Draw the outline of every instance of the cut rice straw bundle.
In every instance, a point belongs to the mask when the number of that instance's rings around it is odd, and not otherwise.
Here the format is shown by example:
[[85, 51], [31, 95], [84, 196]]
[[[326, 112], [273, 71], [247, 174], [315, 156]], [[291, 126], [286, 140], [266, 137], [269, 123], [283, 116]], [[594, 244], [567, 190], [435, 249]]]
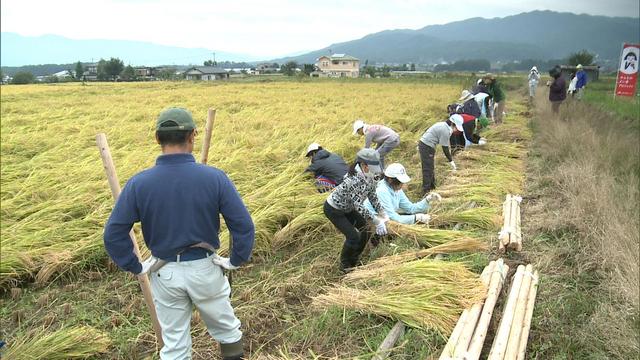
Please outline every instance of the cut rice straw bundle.
[[313, 304], [318, 307], [338, 306], [389, 317], [404, 322], [409, 326], [425, 329], [433, 329], [445, 335], [450, 332], [463, 309], [483, 299], [486, 289], [477, 276], [460, 263], [423, 259], [404, 263], [392, 263], [374, 268], [358, 269], [346, 275], [343, 284], [328, 290], [326, 294], [314, 298]]
[[458, 224], [467, 224], [480, 229], [492, 231], [498, 229], [500, 225], [500, 216], [496, 214], [496, 210], [488, 207], [476, 207], [478, 208], [464, 209], [450, 209], [438, 211], [436, 210], [431, 216], [430, 226], [439, 227]]
[[454, 231], [450, 230], [434, 229], [421, 225], [405, 225], [390, 220], [387, 224], [387, 229], [390, 235], [411, 239], [417, 244], [423, 247], [431, 247], [448, 243], [453, 241], [460, 240], [468, 241], [466, 243], [478, 242], [471, 233], [464, 231]]
[[91, 327], [85, 326], [62, 329], [52, 332], [48, 332], [44, 329], [39, 329], [28, 334], [10, 345], [6, 353], [3, 354], [3, 358], [7, 360], [18, 359], [45, 359], [49, 360], [82, 359], [97, 356], [98, 354], [107, 352], [110, 342], [109, 338], [103, 333]]
[[379, 258], [369, 263], [359, 267], [358, 269], [362, 270], [371, 269], [377, 267], [393, 264], [397, 264], [416, 260], [438, 254], [448, 254], [458, 252], [463, 252], [482, 251], [488, 249], [488, 245], [484, 242], [474, 239], [469, 239], [463, 238], [461, 239], [452, 241], [429, 248], [416, 251], [408, 251], [398, 254], [391, 255]]

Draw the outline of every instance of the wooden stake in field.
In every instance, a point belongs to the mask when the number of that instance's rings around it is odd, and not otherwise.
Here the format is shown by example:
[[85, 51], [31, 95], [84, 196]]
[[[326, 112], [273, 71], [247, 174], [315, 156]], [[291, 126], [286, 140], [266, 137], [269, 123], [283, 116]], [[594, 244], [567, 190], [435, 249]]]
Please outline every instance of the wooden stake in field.
[[[107, 178], [115, 202], [121, 193], [121, 188], [105, 134], [101, 133], [96, 136], [96, 142], [100, 153]], [[137, 276], [145, 301], [149, 311], [158, 346], [161, 348], [163, 347], [162, 332], [153, 301], [153, 297], [148, 277], [145, 273]], [[140, 262], [143, 261], [141, 257], [139, 247], [133, 230], [130, 230], [130, 237], [133, 245], [134, 251]]]
[[206, 120], [205, 130], [202, 148], [201, 155], [201, 164], [207, 164], [208, 158], [208, 152], [210, 147], [210, 143], [212, 135], [212, 130], [215, 119], [216, 113], [216, 109], [210, 108], [208, 110], [207, 122]]

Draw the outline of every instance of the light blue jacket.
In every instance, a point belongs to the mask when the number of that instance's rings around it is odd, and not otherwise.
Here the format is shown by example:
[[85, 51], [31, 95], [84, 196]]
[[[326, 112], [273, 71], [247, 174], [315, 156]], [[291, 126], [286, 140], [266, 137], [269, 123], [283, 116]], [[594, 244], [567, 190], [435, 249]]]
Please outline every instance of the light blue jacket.
[[[380, 180], [377, 185], [376, 190], [377, 197], [385, 212], [389, 217], [393, 221], [404, 224], [415, 224], [415, 216], [411, 215], [402, 215], [397, 212], [402, 209], [404, 213], [408, 214], [425, 213], [430, 207], [427, 201], [424, 199], [416, 203], [412, 203], [405, 194], [403, 190], [397, 192], [384, 180]], [[376, 211], [368, 200], [363, 203], [366, 208], [373, 216], [377, 215]]]

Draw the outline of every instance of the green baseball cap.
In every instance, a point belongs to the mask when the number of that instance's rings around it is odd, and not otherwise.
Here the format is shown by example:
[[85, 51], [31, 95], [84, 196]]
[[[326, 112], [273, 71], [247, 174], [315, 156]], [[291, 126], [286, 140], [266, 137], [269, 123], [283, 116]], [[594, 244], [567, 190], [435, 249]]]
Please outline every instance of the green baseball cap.
[[[163, 131], [186, 130], [192, 130], [196, 129], [196, 125], [190, 112], [183, 108], [168, 108], [162, 112], [159, 116], [157, 120], [156, 127], [156, 131]], [[162, 125], [170, 121], [177, 125], [170, 126]]]

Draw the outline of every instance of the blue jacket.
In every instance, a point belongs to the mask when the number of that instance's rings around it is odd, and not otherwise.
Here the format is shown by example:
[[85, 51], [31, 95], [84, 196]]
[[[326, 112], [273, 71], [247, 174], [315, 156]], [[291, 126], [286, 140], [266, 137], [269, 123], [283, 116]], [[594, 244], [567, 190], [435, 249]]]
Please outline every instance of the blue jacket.
[[233, 247], [231, 255], [231, 263], [237, 266], [249, 259], [252, 251], [255, 235], [254, 225], [249, 214], [233, 184], [222, 170], [196, 163], [193, 155], [185, 154], [160, 155], [156, 161], [156, 166], [141, 172], [134, 176], [126, 183], [105, 227], [104, 236], [104, 244], [109, 255], [120, 268], [135, 274], [139, 273], [142, 267], [134, 252], [129, 232], [135, 222], [141, 222], [145, 242], [153, 255], [161, 259], [170, 259], [185, 248], [200, 242], [210, 243], [215, 249], [219, 248], [220, 213], [222, 215], [233, 239]]
[[579, 89], [583, 87], [587, 84], [587, 75], [585, 71], [583, 70], [579, 70], [576, 74], [577, 79], [578, 79], [576, 83], [576, 89]]
[[[384, 180], [378, 182], [376, 190], [377, 197], [385, 212], [389, 217], [393, 221], [404, 224], [415, 224], [415, 216], [411, 215], [400, 215], [397, 210], [403, 210], [404, 213], [408, 214], [425, 213], [429, 208], [429, 203], [424, 199], [419, 202], [413, 203], [409, 200], [405, 193], [401, 190], [397, 192]], [[368, 200], [366, 200], [364, 205], [370, 213], [374, 216], [377, 214], [374, 208]]]

